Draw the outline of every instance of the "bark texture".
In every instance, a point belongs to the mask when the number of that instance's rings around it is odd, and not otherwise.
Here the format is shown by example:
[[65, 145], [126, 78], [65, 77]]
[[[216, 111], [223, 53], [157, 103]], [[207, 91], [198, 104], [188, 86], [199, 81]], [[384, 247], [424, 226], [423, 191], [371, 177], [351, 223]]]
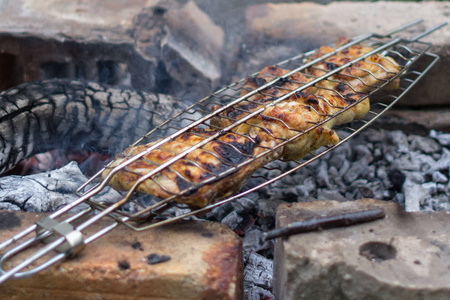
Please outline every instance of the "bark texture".
[[111, 87], [91, 82], [67, 80], [50, 80], [23, 84], [0, 93], [0, 174], [11, 168], [21, 160], [32, 155], [56, 148], [69, 149], [82, 149], [107, 154], [117, 153], [171, 116], [180, 111], [181, 104], [174, 98], [164, 95], [147, 93]]

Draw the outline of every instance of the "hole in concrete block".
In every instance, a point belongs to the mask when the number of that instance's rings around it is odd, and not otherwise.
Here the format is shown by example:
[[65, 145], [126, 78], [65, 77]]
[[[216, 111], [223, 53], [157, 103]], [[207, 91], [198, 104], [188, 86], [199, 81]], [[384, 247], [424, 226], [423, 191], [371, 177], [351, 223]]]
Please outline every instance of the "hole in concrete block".
[[42, 77], [43, 79], [62, 78], [69, 78], [70, 76], [70, 66], [68, 63], [52, 62], [48, 62], [41, 64]]
[[11, 87], [23, 82], [23, 74], [22, 67], [19, 60], [18, 60], [17, 56], [5, 53], [0, 54], [0, 90], [4, 90]]
[[378, 242], [368, 242], [360, 246], [359, 250], [359, 254], [365, 257], [371, 261], [375, 261], [379, 262], [391, 259], [395, 259], [397, 251], [392, 245], [386, 243]]

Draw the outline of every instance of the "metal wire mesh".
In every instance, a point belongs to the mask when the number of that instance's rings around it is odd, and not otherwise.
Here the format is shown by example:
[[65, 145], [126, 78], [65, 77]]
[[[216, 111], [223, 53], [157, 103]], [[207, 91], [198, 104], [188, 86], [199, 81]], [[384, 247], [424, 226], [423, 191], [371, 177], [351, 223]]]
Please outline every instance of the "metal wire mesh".
[[[361, 119], [338, 128], [340, 144], [361, 130], [399, 99], [402, 94], [422, 75], [419, 71], [407, 71], [410, 66], [429, 50], [430, 44], [375, 35], [369, 35], [356, 40], [351, 44], [343, 45], [342, 50], [354, 44], [363, 43], [373, 48], [373, 53], [380, 53], [399, 64], [401, 68], [397, 74], [393, 74], [387, 79], [379, 78], [370, 71], [355, 66], [356, 63], [372, 54], [362, 55], [359, 60], [353, 58], [345, 65], [338, 68], [333, 72], [316, 66], [326, 59], [322, 57], [308, 68], [327, 73], [319, 77], [305, 72], [305, 62], [309, 62], [314, 52], [307, 53], [282, 62], [276, 65], [287, 70], [294, 70], [286, 75], [273, 78], [262, 83], [259, 89], [248, 89], [245, 79], [230, 85], [196, 103], [177, 116], [150, 132], [132, 146], [137, 146], [160, 140], [160, 146], [166, 141], [170, 141], [187, 132], [199, 136], [204, 142], [189, 148], [171, 162], [164, 164], [155, 164], [156, 170], [138, 178], [141, 183], [151, 177], [162, 189], [171, 194], [166, 199], [150, 205], [136, 201], [135, 211], [116, 210], [117, 220], [136, 230], [152, 228], [155, 224], [138, 225], [132, 224], [128, 220], [145, 219], [159, 215], [158, 210], [180, 204], [172, 203], [176, 198], [194, 191], [210, 183], [226, 177], [243, 167], [312, 131], [370, 97], [372, 107], [368, 114]], [[220, 139], [239, 125], [258, 126], [248, 122], [252, 117], [260, 115], [270, 107], [309, 87], [314, 87], [320, 90], [328, 90], [341, 96], [340, 92], [320, 85], [325, 80], [338, 84], [342, 83], [333, 78], [333, 74], [341, 75], [348, 68], [356, 68], [377, 84], [366, 83], [362, 78], [346, 74], [345, 76], [358, 81], [363, 85], [365, 92], [355, 90], [361, 98], [353, 104], [346, 107], [336, 106], [324, 100], [335, 112], [329, 115], [318, 112], [313, 105], [307, 105], [307, 109], [320, 116], [319, 121], [311, 124], [306, 130], [297, 130], [277, 118], [264, 116], [282, 124], [287, 129], [295, 132], [292, 137], [278, 142], [276, 146], [257, 155], [246, 153], [232, 145], [230, 151], [234, 151], [243, 157], [243, 161], [236, 163], [225, 161], [226, 167], [221, 173], [208, 171], [209, 178], [193, 185], [188, 185], [178, 193], [172, 193], [153, 177], [158, 174], [158, 169], [170, 168], [174, 162], [181, 160], [202, 168], [199, 163], [189, 158], [189, 153], [201, 148], [210, 141], [222, 143]], [[305, 159], [286, 162], [276, 179], [283, 177], [318, 158], [335, 147], [325, 147], [310, 153]], [[218, 202], [219, 204], [235, 199], [274, 181], [274, 179], [256, 173], [251, 181], [261, 184], [245, 187], [243, 192]], [[402, 74], [401, 87], [392, 94], [379, 93], [383, 88]], [[211, 120], [218, 117], [227, 119], [231, 125], [227, 128], [221, 128], [213, 124]], [[289, 76], [300, 70], [308, 78], [308, 82], [297, 82]], [[130, 160], [139, 159], [145, 154], [157, 148], [157, 144], [140, 153], [126, 158]], [[133, 193], [139, 185], [135, 184], [124, 196], [127, 202], [133, 201]], [[105, 203], [89, 202], [95, 209], [103, 210], [110, 206]], [[272, 99], [262, 104], [252, 99], [252, 95]], [[285, 94], [280, 97], [275, 97], [268, 90], [275, 88]], [[124, 164], [112, 171], [126, 170], [131, 173]], [[233, 118], [233, 114], [246, 114], [244, 118]], [[175, 171], [178, 176], [187, 181], [180, 172]], [[378, 64], [377, 67], [389, 73], [384, 67]], [[220, 159], [214, 151], [208, 153]], [[244, 139], [252, 139], [248, 136], [241, 134]], [[206, 206], [206, 210], [218, 204]], [[119, 216], [125, 216], [127, 220], [122, 220]], [[242, 96], [244, 90], [249, 93]], [[210, 130], [206, 134], [201, 130]], [[263, 167], [270, 170], [270, 165]], [[96, 179], [101, 178], [98, 173]]]

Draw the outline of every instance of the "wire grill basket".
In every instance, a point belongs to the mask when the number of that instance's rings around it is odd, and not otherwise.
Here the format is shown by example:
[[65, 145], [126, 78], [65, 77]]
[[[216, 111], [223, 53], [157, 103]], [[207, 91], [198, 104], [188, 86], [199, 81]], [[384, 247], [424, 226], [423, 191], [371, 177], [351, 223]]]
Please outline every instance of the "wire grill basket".
[[[247, 88], [245, 78], [202, 99], [148, 133], [131, 146], [143, 145], [153, 143], [142, 152], [128, 157], [116, 167], [105, 167], [111, 172], [103, 181], [101, 176], [103, 169], [77, 190], [79, 199], [54, 213], [12, 238], [0, 244], [0, 251], [4, 252], [0, 260], [0, 284], [9, 278], [21, 278], [33, 275], [62, 259], [81, 251], [85, 246], [121, 224], [136, 230], [145, 230], [184, 218], [203, 213], [213, 208], [248, 194], [279, 179], [292, 173], [329, 152], [365, 128], [393, 105], [421, 79], [438, 60], [438, 55], [428, 52], [432, 44], [419, 41], [425, 36], [445, 25], [441, 24], [411, 38], [396, 37], [400, 32], [422, 21], [418, 20], [395, 29], [385, 34], [366, 34], [355, 38], [331, 52], [316, 58], [313, 51], [280, 62], [276, 65], [291, 72], [258, 83], [259, 87], [247, 90], [246, 94], [241, 92]], [[256, 126], [248, 121], [293, 95], [309, 88], [327, 89], [319, 84], [325, 80], [335, 81], [333, 75], [340, 74], [350, 67], [358, 69], [357, 63], [377, 53], [381, 54], [400, 65], [400, 72], [391, 74], [388, 79], [381, 78], [367, 70], [361, 69], [366, 78], [374, 78], [378, 84], [372, 84], [359, 77], [348, 75], [350, 79], [365, 87], [364, 92], [358, 91], [361, 99], [346, 107], [340, 107], [327, 103], [333, 110], [333, 114], [326, 114], [303, 130], [296, 130], [285, 124], [286, 129], [295, 132], [290, 137], [279, 141], [272, 147], [266, 147], [257, 154], [246, 152], [232, 144], [226, 146], [246, 159], [224, 161], [226, 168], [216, 172], [209, 171], [206, 179], [197, 184], [186, 184], [176, 194], [157, 181], [156, 175], [179, 160], [198, 165], [188, 155], [210, 142], [224, 143], [221, 139], [239, 125]], [[306, 135], [369, 98], [371, 109], [364, 117], [335, 128], [340, 139], [336, 145], [324, 147], [309, 153], [301, 160], [290, 160], [276, 166], [269, 164], [262, 166], [267, 172], [255, 172], [251, 177], [248, 184], [237, 193], [223, 196], [220, 200], [200, 208], [192, 209], [176, 200], [230, 175], [264, 157], [270, 155], [282, 147]], [[154, 169], [139, 178], [129, 191], [122, 193], [122, 198], [113, 202], [97, 202], [94, 196], [107, 186], [108, 182], [118, 171], [127, 170], [129, 165], [163, 144], [185, 134], [194, 132], [203, 140], [160, 164], [155, 164]], [[318, 69], [318, 64], [335, 54], [356, 44], [362, 44], [371, 47], [371, 51], [342, 65], [333, 67], [331, 71]], [[164, 200], [148, 197], [137, 197], [135, 192], [140, 184], [149, 178], [153, 180], [169, 195]], [[83, 236], [83, 230], [106, 216], [111, 217], [111, 224], [90, 236]], [[284, 90], [282, 95], [264, 103], [255, 105], [251, 97], [255, 95], [268, 96], [267, 91], [272, 87]], [[36, 249], [30, 255], [8, 270], [4, 268], [5, 262], [32, 246]], [[293, 81], [291, 75], [301, 71], [308, 78], [308, 82], [291, 88], [286, 84]], [[64, 214], [82, 203], [90, 204], [88, 209], [65, 218]], [[386, 93], [382, 89], [396, 80], [400, 80], [399, 88], [392, 92]], [[215, 118], [226, 118], [230, 126], [220, 127], [211, 122]], [[180, 214], [167, 216], [166, 212], [175, 206], [183, 209]], [[230, 108], [244, 115], [241, 119], [225, 113]], [[313, 69], [321, 72], [315, 76], [304, 71]], [[38, 260], [40, 264], [31, 268], [26, 268]], [[307, 108], [320, 114], [312, 105]], [[241, 138], [252, 140], [247, 134]], [[283, 123], [283, 121], [275, 118], [276, 122]], [[178, 174], [182, 180], [184, 175]]]

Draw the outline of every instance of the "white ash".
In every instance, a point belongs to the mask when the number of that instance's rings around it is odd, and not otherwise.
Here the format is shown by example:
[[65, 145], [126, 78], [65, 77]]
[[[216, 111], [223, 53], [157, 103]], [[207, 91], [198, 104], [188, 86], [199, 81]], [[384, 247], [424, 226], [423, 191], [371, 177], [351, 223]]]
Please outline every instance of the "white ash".
[[[0, 178], [0, 209], [19, 210], [30, 212], [47, 212], [54, 211], [74, 201], [79, 198], [75, 193], [80, 186], [88, 180], [80, 170], [76, 162], [71, 162], [62, 168], [42, 173], [25, 176], [19, 176], [13, 175]], [[104, 189], [94, 198], [99, 201], [111, 201], [121, 196], [115, 191], [109, 187]], [[86, 208], [87, 204], [81, 204], [70, 211], [75, 213]]]
[[[450, 185], [449, 181], [450, 153], [447, 142], [449, 134], [431, 131], [429, 136], [407, 135], [401, 131], [389, 131], [369, 129], [350, 140], [318, 160], [306, 166], [294, 174], [258, 191], [259, 196], [291, 202], [319, 199], [344, 201], [362, 198], [372, 198], [384, 200], [393, 200], [405, 206], [406, 210], [411, 211], [421, 210], [426, 211], [432, 211], [441, 210], [450, 211]], [[276, 168], [283, 168], [283, 163], [275, 162], [270, 165], [270, 170], [264, 170], [261, 174], [269, 177], [277, 172]]]
[[273, 294], [271, 292], [273, 288], [272, 282], [273, 266], [273, 261], [261, 255], [255, 253], [251, 253], [246, 257], [244, 259], [244, 295], [245, 299], [253, 300], [254, 299], [275, 299]]

